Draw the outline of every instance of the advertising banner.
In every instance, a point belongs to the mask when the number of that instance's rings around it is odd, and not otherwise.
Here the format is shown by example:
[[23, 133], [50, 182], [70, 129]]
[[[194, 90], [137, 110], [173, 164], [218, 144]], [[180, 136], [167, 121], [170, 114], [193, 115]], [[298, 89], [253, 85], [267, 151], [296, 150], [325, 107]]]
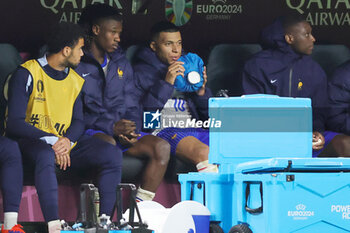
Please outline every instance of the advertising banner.
[[318, 43], [332, 43], [349, 45], [350, 25], [349, 11], [350, 7], [350, 0], [29, 0], [18, 0], [14, 1], [6, 0], [0, 2], [0, 17], [1, 21], [0, 28], [1, 32], [0, 41], [14, 44], [19, 50], [31, 52], [39, 47], [43, 42], [45, 33], [53, 23], [58, 21], [77, 22], [84, 7], [89, 4], [100, 3], [105, 3], [117, 8], [122, 12], [125, 18], [122, 38], [124, 46], [148, 42], [150, 27], [156, 22], [162, 20], [168, 20], [181, 27], [185, 48], [194, 51], [199, 50], [205, 53], [214, 45], [222, 43], [258, 43], [261, 29], [271, 23], [276, 17], [294, 12], [304, 15], [313, 27], [313, 33]]

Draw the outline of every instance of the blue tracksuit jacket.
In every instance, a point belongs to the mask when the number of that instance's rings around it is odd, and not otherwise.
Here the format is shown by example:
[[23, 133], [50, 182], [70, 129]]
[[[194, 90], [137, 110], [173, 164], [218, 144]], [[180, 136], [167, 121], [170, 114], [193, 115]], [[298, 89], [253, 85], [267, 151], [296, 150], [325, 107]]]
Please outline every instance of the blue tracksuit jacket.
[[272, 94], [285, 97], [302, 97], [311, 98], [313, 111], [313, 126], [314, 130], [322, 132], [325, 130], [325, 122], [326, 124], [328, 102], [327, 95], [327, 78], [325, 73], [322, 69], [319, 64], [312, 60], [310, 56], [299, 54], [293, 51], [291, 47], [285, 42], [284, 35], [284, 31], [281, 22], [276, 20], [273, 24], [265, 29], [262, 34], [262, 44], [266, 49], [256, 54], [249, 60], [245, 63], [242, 80], [243, 88], [245, 94], [254, 94], [258, 93], [267, 94]]
[[332, 130], [338, 132], [344, 133], [350, 135], [350, 118], [349, 114], [350, 104], [350, 60], [336, 69], [328, 85], [328, 93], [330, 104], [330, 110], [329, 117], [327, 122], [327, 126]]
[[82, 92], [84, 111], [84, 120], [86, 125], [86, 129], [91, 129], [100, 130], [112, 136], [113, 134], [113, 124], [122, 119], [135, 120], [139, 113], [137, 99], [133, 95], [134, 91], [133, 72], [132, 68], [124, 53], [120, 47], [114, 53], [110, 54], [110, 61], [107, 68], [108, 72], [106, 77], [100, 64], [94, 59], [92, 55], [87, 52], [82, 58], [81, 62], [75, 71], [85, 79], [85, 83]]
[[[144, 110], [150, 110], [163, 109], [164, 106], [168, 99], [172, 98], [175, 87], [164, 80], [169, 66], [161, 62], [153, 51], [149, 48], [144, 48], [136, 55], [138, 61], [133, 68], [134, 70], [135, 85], [138, 91], [137, 95], [139, 95], [140, 103]], [[195, 92], [187, 93], [183, 93], [184, 97], [188, 103], [192, 117], [196, 119], [205, 120], [208, 118], [208, 100], [212, 95], [210, 89], [206, 87], [205, 96], [198, 96]], [[141, 118], [138, 123], [140, 124]]]

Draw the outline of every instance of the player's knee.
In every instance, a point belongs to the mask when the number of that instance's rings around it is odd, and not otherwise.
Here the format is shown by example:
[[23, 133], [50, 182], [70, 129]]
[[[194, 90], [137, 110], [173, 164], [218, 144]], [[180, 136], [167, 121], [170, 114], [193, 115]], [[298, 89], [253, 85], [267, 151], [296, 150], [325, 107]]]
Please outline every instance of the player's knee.
[[11, 140], [7, 140], [6, 142], [6, 146], [3, 148], [3, 152], [2, 152], [4, 156], [5, 156], [7, 160], [15, 161], [21, 161], [21, 153], [17, 143], [16, 142]]
[[350, 136], [344, 135], [338, 135], [334, 137], [332, 141], [332, 145], [339, 156], [350, 156]]
[[108, 143], [114, 146], [116, 146], [116, 142], [114, 138], [111, 136], [107, 135], [103, 133], [97, 133], [93, 136], [96, 138], [99, 138], [100, 140], [104, 140], [103, 141]]
[[199, 157], [201, 161], [207, 160], [208, 158], [209, 151], [209, 147], [206, 145], [202, 145], [200, 146], [195, 146], [193, 149], [193, 155], [197, 157], [198, 159]]
[[158, 161], [159, 163], [163, 165], [167, 165], [169, 161], [170, 157], [170, 144], [166, 141], [160, 138], [158, 138], [155, 140], [154, 149], [154, 159]]
[[106, 142], [114, 146], [118, 145], [117, 144], [113, 137], [109, 137], [105, 139]]
[[52, 151], [47, 150], [43, 150], [39, 152], [38, 152], [36, 157], [35, 162], [36, 169], [43, 169], [49, 167], [53, 168], [54, 170], [55, 164], [55, 154], [52, 149]]

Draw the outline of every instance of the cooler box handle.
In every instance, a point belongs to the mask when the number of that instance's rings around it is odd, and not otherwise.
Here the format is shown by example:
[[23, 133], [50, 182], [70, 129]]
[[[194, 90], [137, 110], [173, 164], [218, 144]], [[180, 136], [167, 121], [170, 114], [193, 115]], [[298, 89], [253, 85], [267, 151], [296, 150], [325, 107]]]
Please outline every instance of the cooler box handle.
[[[194, 185], [197, 184], [193, 181], [189, 182], [191, 183], [190, 196], [189, 200], [193, 201], [197, 201], [198, 203], [198, 200], [194, 200], [194, 187], [195, 189]], [[197, 186], [199, 185], [203, 185], [203, 203], [201, 203], [205, 206], [206, 206], [205, 193], [205, 184], [204, 182], [202, 183], [198, 183]]]
[[247, 183], [246, 190], [246, 198], [245, 209], [248, 213], [253, 214], [259, 214], [263, 212], [263, 193], [262, 184], [260, 181], [260, 197], [261, 203], [260, 207], [256, 208], [253, 209], [248, 206], [248, 199], [251, 193], [250, 192], [250, 185], [253, 183]]

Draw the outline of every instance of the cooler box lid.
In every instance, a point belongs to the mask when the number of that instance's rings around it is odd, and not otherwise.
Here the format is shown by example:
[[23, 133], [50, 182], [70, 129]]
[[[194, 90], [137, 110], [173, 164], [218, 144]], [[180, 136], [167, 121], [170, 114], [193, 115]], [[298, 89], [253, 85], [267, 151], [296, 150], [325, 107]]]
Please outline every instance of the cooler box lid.
[[226, 164], [241, 162], [265, 158], [280, 157], [312, 157], [312, 115], [311, 100], [306, 98], [295, 98], [279, 97], [275, 95], [248, 95], [240, 97], [220, 98], [209, 98], [209, 116], [212, 121], [221, 121], [221, 127], [210, 127], [210, 148], [209, 159], [211, 163]]
[[235, 174], [239, 173], [242, 174], [265, 173], [276, 172], [335, 172], [346, 171], [350, 172], [350, 158], [272, 158], [270, 159], [265, 159], [248, 162], [242, 163], [238, 165], [235, 170]]

